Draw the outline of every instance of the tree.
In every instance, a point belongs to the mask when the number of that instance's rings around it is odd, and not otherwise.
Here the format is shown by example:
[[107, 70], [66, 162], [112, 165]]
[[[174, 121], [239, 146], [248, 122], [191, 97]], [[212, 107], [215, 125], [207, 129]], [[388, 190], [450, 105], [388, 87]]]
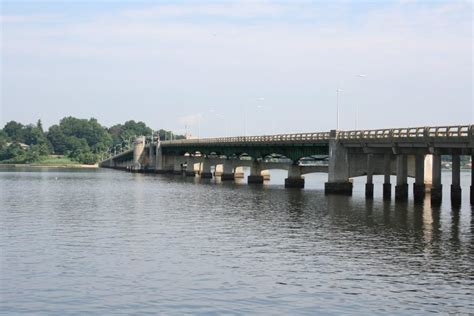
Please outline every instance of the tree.
[[24, 142], [24, 127], [22, 124], [15, 121], [10, 121], [4, 126], [3, 131], [7, 134], [11, 141], [18, 142]]
[[2, 148], [7, 144], [5, 143], [9, 142], [9, 138], [6, 132], [2, 129], [1, 131], [0, 129], [0, 148]]
[[67, 150], [67, 138], [64, 134], [61, 129], [58, 125], [54, 125], [49, 128], [47, 135], [47, 137], [53, 148], [53, 152], [57, 154], [65, 154]]

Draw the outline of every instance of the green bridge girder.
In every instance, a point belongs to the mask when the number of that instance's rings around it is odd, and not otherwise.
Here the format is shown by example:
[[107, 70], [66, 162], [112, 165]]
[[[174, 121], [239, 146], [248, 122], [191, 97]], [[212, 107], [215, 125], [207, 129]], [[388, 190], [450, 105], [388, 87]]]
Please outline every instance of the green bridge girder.
[[166, 155], [174, 155], [181, 156], [187, 153], [193, 154], [199, 152], [206, 155], [216, 154], [217, 155], [223, 155], [228, 157], [235, 156], [239, 156], [246, 154], [254, 159], [263, 158], [273, 154], [281, 155], [287, 157], [295, 162], [302, 158], [317, 155], [329, 155], [329, 143], [307, 143], [263, 144], [265, 143], [254, 144], [248, 143], [250, 144], [190, 144], [170, 145], [162, 146], [162, 152]]

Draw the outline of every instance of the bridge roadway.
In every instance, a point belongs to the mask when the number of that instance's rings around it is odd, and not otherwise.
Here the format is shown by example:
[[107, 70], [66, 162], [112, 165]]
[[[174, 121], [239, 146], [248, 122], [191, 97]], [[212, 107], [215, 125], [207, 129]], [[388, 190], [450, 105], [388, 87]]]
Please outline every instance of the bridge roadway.
[[[276, 135], [228, 137], [149, 142], [142, 136], [135, 139], [134, 148], [106, 158], [100, 163], [101, 167], [120, 169], [136, 172], [170, 173], [207, 178], [219, 176], [223, 181], [243, 177], [243, 167], [250, 167], [249, 183], [263, 183], [264, 179], [269, 177], [268, 169], [281, 169], [288, 170], [288, 176], [285, 180], [285, 187], [304, 188], [304, 174], [316, 172], [328, 172], [328, 181], [325, 185], [325, 192], [329, 194], [352, 194], [353, 185], [351, 179], [355, 177], [366, 176], [366, 198], [373, 198], [373, 175], [384, 175], [383, 194], [384, 199], [390, 199], [392, 194], [391, 175], [396, 175], [395, 196], [396, 200], [408, 200], [409, 190], [406, 177], [414, 177], [413, 194], [415, 202], [424, 201], [425, 192], [430, 192], [432, 205], [441, 204], [442, 196], [441, 169], [441, 155], [449, 155], [452, 159], [452, 171], [451, 202], [455, 205], [461, 204], [460, 167], [460, 155], [474, 156], [474, 125], [426, 127], [349, 131], [338, 131]], [[474, 174], [471, 170], [471, 203], [474, 204]]]

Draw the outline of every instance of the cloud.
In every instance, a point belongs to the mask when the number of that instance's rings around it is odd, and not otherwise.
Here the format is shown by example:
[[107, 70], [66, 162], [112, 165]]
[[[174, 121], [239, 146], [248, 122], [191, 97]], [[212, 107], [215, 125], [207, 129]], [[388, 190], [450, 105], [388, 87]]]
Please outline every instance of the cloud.
[[22, 25], [31, 23], [35, 23], [48, 22], [53, 21], [59, 17], [58, 15], [54, 15], [50, 14], [52, 15], [0, 15], [0, 23], [3, 24], [20, 24]]
[[[169, 4], [99, 11], [78, 17], [48, 16], [47, 23], [36, 23], [39, 15], [10, 17], [8, 23], [2, 20], [3, 32], [2, 46], [4, 101], [10, 104], [28, 103], [23, 90], [50, 104], [68, 102], [85, 111], [84, 103], [97, 105], [112, 103], [125, 111], [112, 111], [126, 116], [131, 106], [146, 109], [147, 117], [176, 117], [175, 124], [197, 126], [200, 119], [212, 120], [208, 115], [190, 114], [178, 118], [173, 112], [177, 107], [181, 113], [194, 113], [198, 107], [206, 114], [210, 106], [225, 115], [229, 125], [237, 125], [231, 118], [239, 115], [239, 107], [253, 97], [263, 96], [272, 103], [271, 115], [279, 118], [282, 127], [299, 120], [298, 130], [321, 130], [331, 114], [335, 88], [340, 81], [346, 92], [341, 100], [342, 108], [357, 103], [388, 109], [375, 120], [366, 119], [370, 124], [397, 119], [401, 121], [408, 117], [396, 113], [416, 107], [420, 107], [420, 113], [440, 113], [427, 108], [444, 108], [444, 104], [457, 104], [463, 109], [473, 103], [465, 87], [472, 83], [472, 47], [471, 12], [469, 2], [450, 2], [430, 4], [416, 3], [376, 5], [370, 2], [354, 5], [349, 2], [235, 2], [220, 2]], [[264, 128], [257, 115], [248, 122]], [[222, 120], [215, 119], [209, 130], [217, 128]], [[315, 126], [310, 122], [323, 119], [323, 126]], [[367, 74], [362, 83], [356, 78], [359, 73]], [[19, 90], [28, 81], [29, 86]], [[163, 116], [160, 111], [169, 111]]]

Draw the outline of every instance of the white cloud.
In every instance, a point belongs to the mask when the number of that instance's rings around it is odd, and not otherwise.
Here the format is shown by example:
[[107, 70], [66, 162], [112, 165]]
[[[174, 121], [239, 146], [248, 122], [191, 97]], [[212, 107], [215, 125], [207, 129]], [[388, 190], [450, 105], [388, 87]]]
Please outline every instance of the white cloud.
[[[239, 2], [229, 3], [166, 5], [96, 15], [87, 19], [61, 19], [61, 23], [35, 23], [19, 19], [14, 23], [3, 23], [2, 58], [6, 69], [3, 73], [8, 85], [18, 86], [30, 81], [30, 94], [42, 95], [51, 90], [49, 102], [61, 97], [63, 101], [74, 96], [73, 102], [108, 103], [113, 99], [116, 105], [127, 104], [124, 108], [150, 106], [149, 117], [167, 117], [177, 109], [182, 113], [194, 113], [196, 106], [214, 108], [228, 117], [240, 116], [238, 107], [261, 94], [275, 105], [267, 111], [279, 119], [283, 128], [298, 120], [300, 130], [327, 129], [328, 120], [323, 118], [319, 127], [310, 122], [332, 115], [330, 104], [337, 84], [341, 82], [346, 92], [341, 102], [346, 117], [354, 102], [374, 108], [382, 104], [386, 111], [370, 111], [377, 119], [366, 117], [366, 123], [380, 126], [391, 120], [398, 126], [408, 119], [402, 112], [419, 106], [419, 113], [440, 113], [428, 110], [430, 103], [439, 108], [446, 103], [458, 104], [463, 110], [473, 102], [464, 86], [471, 84], [472, 48], [471, 17], [465, 13], [470, 4], [460, 2], [415, 7], [411, 4], [376, 7], [356, 15], [343, 3], [330, 4], [330, 8], [315, 6], [310, 3]], [[198, 126], [198, 113], [175, 119], [178, 125]], [[4, 100], [15, 105], [26, 97], [13, 94], [11, 87]], [[265, 126], [258, 117], [248, 120], [252, 121], [265, 132]], [[356, 78], [359, 73], [367, 74], [363, 85]], [[220, 120], [215, 120], [215, 130], [219, 129]], [[48, 82], [49, 86], [42, 86], [41, 82]], [[236, 122], [225, 120], [232, 126]]]

